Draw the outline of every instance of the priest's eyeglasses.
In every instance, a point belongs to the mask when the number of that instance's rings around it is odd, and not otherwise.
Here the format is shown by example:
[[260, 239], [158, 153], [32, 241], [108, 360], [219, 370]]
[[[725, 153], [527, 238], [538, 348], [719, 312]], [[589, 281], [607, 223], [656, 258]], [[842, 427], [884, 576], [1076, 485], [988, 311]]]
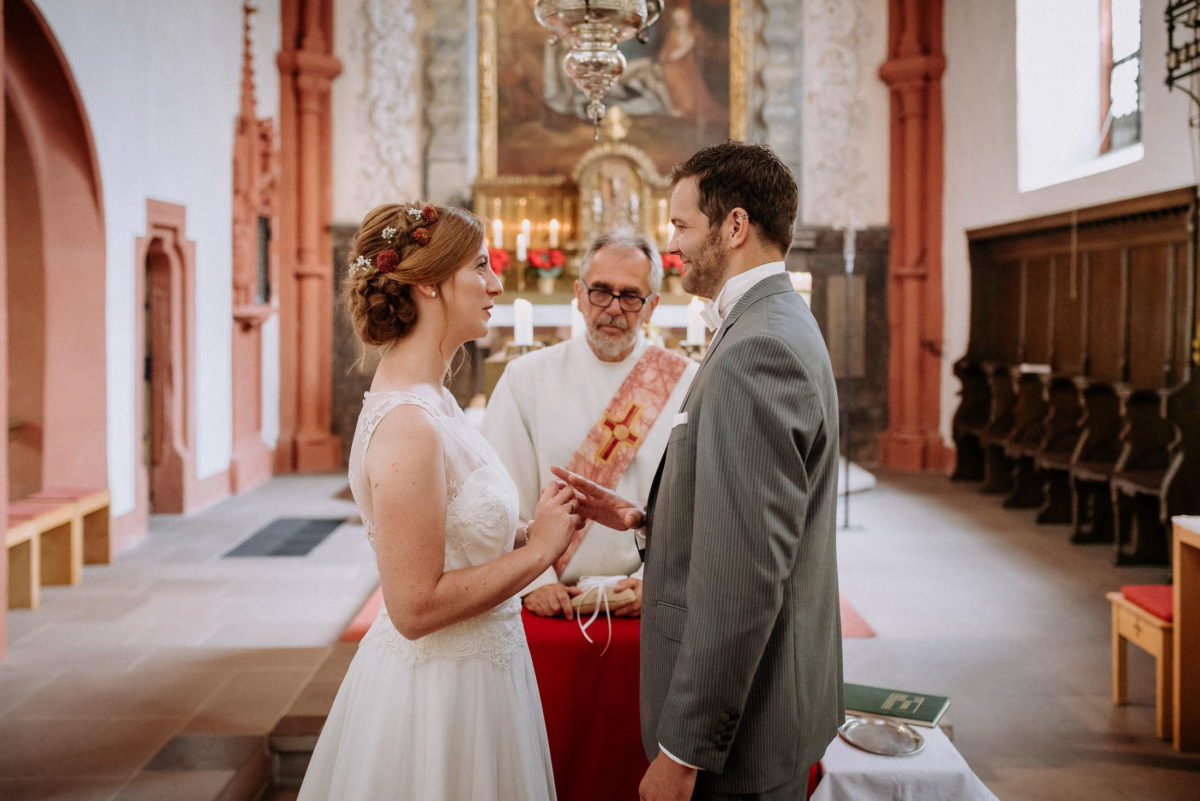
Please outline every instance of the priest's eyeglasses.
[[614, 293], [607, 290], [591, 287], [584, 283], [584, 287], [587, 291], [587, 297], [591, 305], [601, 308], [607, 308], [615, 297], [618, 301], [621, 310], [628, 312], [635, 312], [640, 311], [653, 294], [643, 297], [633, 293]]

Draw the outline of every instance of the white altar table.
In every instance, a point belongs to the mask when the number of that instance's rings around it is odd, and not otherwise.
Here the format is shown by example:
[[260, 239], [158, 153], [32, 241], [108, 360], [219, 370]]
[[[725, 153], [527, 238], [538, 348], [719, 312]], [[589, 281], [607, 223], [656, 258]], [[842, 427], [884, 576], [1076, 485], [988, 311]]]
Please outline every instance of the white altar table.
[[976, 776], [940, 728], [918, 728], [925, 741], [925, 747], [915, 755], [894, 757], [871, 754], [851, 746], [839, 737], [834, 737], [821, 761], [823, 775], [810, 801], [997, 801], [996, 797]]

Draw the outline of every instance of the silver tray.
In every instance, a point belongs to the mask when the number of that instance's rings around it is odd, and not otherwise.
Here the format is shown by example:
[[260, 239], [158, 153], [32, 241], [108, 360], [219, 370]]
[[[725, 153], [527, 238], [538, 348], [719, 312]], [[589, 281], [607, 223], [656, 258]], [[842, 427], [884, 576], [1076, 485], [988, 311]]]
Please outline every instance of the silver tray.
[[921, 734], [908, 725], [871, 717], [849, 717], [838, 729], [839, 735], [850, 744], [862, 750], [875, 754], [891, 756], [905, 756], [915, 754], [923, 749], [925, 742]]

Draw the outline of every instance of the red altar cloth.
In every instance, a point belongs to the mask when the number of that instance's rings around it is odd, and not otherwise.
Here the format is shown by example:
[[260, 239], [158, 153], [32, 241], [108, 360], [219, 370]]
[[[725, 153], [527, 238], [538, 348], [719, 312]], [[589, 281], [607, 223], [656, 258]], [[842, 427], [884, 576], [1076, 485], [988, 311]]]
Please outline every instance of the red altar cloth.
[[602, 656], [607, 636], [607, 624], [601, 615], [587, 631], [594, 642], [590, 644], [584, 639], [575, 620], [537, 617], [524, 610], [523, 618], [544, 712], [558, 798], [562, 801], [617, 801], [638, 798], [638, 786], [648, 765], [641, 744], [638, 703], [639, 649], [639, 620], [612, 617], [612, 643]]
[[[587, 631], [594, 643], [589, 644], [580, 633], [578, 623], [560, 618], [541, 618], [523, 610], [523, 622], [537, 678], [545, 718], [558, 799], [562, 801], [619, 801], [638, 798], [638, 786], [648, 765], [641, 745], [638, 702], [640, 620], [613, 617], [612, 642], [602, 657], [608, 632], [602, 615]], [[819, 763], [811, 768], [807, 795], [812, 796], [820, 777]]]

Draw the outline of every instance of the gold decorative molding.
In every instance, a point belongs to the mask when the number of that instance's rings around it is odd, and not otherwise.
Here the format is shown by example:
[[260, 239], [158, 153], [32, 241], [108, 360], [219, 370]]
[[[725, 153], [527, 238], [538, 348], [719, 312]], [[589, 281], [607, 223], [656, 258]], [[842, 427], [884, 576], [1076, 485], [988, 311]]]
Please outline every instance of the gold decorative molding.
[[489, 179], [497, 177], [498, 129], [498, 98], [496, 30], [496, 0], [478, 0], [478, 20], [479, 108], [479, 171], [481, 179]]
[[747, 137], [748, 123], [747, 99], [748, 89], [748, 51], [753, 41], [746, 28], [747, 17], [744, 13], [743, 0], [730, 0], [730, 138], [734, 140], [743, 140]]

